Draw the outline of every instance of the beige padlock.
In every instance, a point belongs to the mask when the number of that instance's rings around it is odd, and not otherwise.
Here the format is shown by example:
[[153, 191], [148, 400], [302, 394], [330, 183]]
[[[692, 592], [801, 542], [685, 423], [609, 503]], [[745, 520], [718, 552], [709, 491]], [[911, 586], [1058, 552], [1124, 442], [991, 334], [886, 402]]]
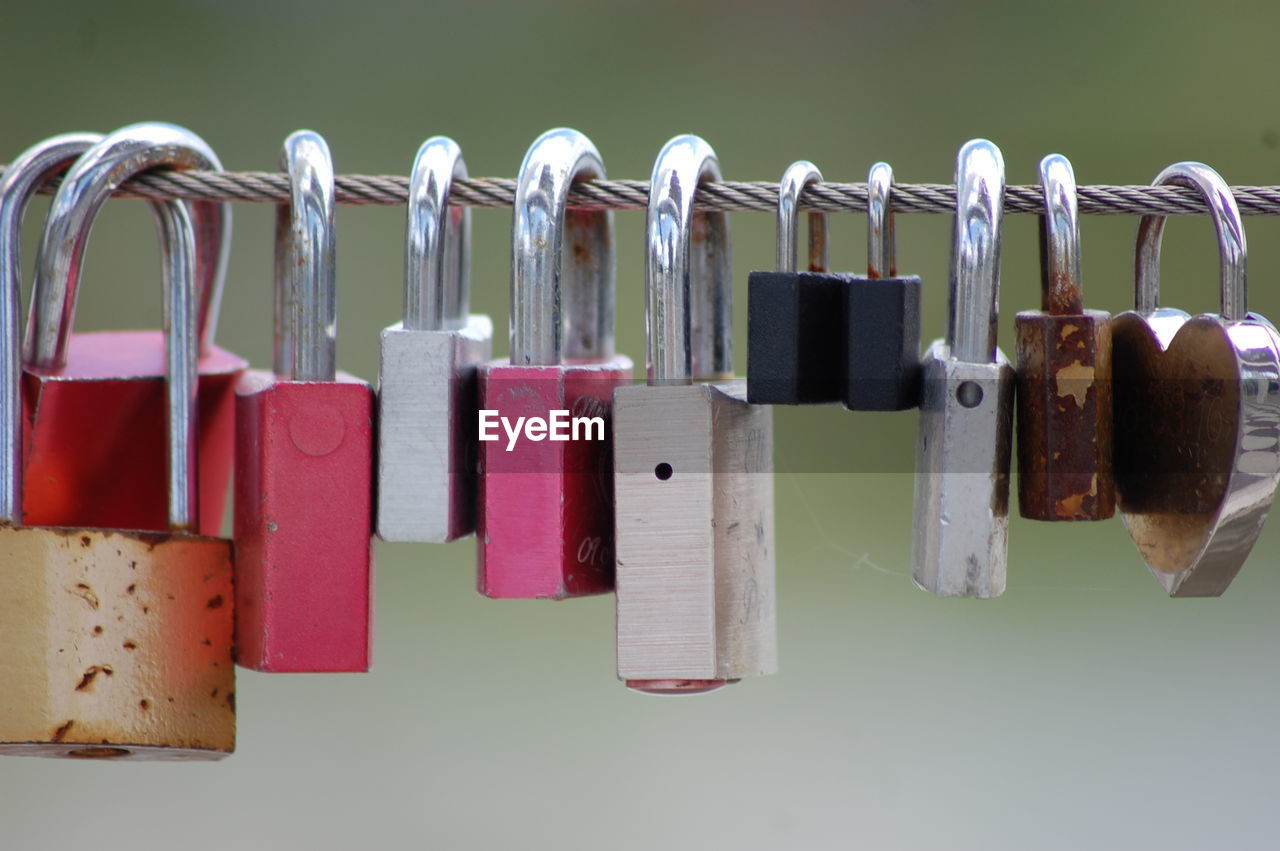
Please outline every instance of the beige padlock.
[[[169, 450], [168, 465], [170, 532], [22, 527], [21, 420], [18, 319], [20, 265], [18, 255], [22, 212], [34, 189], [85, 149], [84, 135], [53, 138], [28, 150], [5, 170], [0, 186], [0, 437], [0, 648], [0, 754], [65, 757], [170, 760], [222, 758], [234, 749], [233, 585], [230, 541], [193, 534], [197, 504], [194, 469], [197, 338], [196, 240], [188, 209], [182, 202], [165, 203], [160, 220], [164, 256]], [[78, 215], [68, 178], [51, 208], [50, 217]]]
[[725, 213], [693, 213], [693, 189], [700, 181], [721, 179], [712, 148], [695, 136], [679, 136], [663, 147], [653, 173], [647, 225], [646, 275], [649, 345], [648, 384], [616, 388], [613, 410], [616, 537], [617, 657], [619, 677], [632, 689], [652, 693], [696, 693], [776, 670], [775, 569], [771, 407], [747, 404], [745, 380], [719, 380], [732, 373], [729, 232]]

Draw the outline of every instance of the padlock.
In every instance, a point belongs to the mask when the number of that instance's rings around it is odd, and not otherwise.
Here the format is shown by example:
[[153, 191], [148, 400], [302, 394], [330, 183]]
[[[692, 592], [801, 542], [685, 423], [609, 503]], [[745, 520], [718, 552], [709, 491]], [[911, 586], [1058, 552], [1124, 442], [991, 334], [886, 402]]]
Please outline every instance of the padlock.
[[310, 131], [296, 131], [286, 139], [280, 163], [289, 175], [292, 203], [277, 210], [274, 372], [250, 370], [237, 386], [235, 504], [237, 660], [240, 665], [264, 672], [362, 672], [370, 667], [373, 434], [374, 398], [370, 384], [336, 370], [336, 288], [334, 258], [334, 181], [331, 157], [324, 139]]
[[589, 139], [575, 130], [560, 128], [544, 132], [528, 150], [518, 173], [513, 217], [510, 336], [510, 361], [492, 361], [479, 367], [479, 478], [477, 523], [478, 591], [491, 598], [564, 598], [609, 592], [614, 581], [611, 415], [613, 389], [630, 381], [633, 363], [613, 350], [615, 265], [612, 212], [567, 209], [568, 194], [573, 182], [606, 177], [601, 157]]
[[1004, 163], [998, 147], [980, 138], [966, 143], [959, 152], [956, 175], [956, 204], [946, 338], [934, 341], [922, 360], [922, 391], [914, 499], [913, 578], [918, 586], [940, 596], [994, 597], [1004, 592], [1006, 576], [1008, 494], [1014, 371], [997, 344], [999, 274]]
[[1108, 312], [1083, 308], [1076, 184], [1069, 160], [1053, 153], [1039, 163], [1046, 208], [1041, 224], [1042, 310], [1019, 312], [1015, 317], [1017, 386], [1016, 391], [1019, 508], [1022, 517], [1045, 521], [1103, 520], [1114, 515], [1115, 499], [1111, 441], [1112, 425], [1111, 335]]
[[894, 255], [894, 233], [890, 198], [892, 171], [885, 162], [872, 166], [868, 186], [868, 272], [866, 276], [826, 272], [827, 225], [824, 214], [810, 213], [810, 271], [795, 272], [798, 197], [805, 186], [821, 181], [821, 175], [811, 163], [797, 162], [789, 168], [780, 185], [778, 216], [778, 272], [752, 272], [749, 277], [748, 354], [748, 400], [758, 404], [810, 404], [839, 401], [852, 410], [901, 410], [916, 407], [919, 399], [919, 358], [920, 278], [897, 276]]
[[747, 397], [752, 404], [817, 404], [839, 401], [843, 394], [842, 358], [844, 335], [844, 277], [827, 272], [828, 225], [825, 214], [811, 212], [808, 217], [808, 271], [797, 272], [798, 203], [800, 195], [808, 185], [822, 182], [821, 172], [811, 162], [799, 161], [788, 167], [780, 181], [776, 223], [777, 240], [776, 272], [752, 271], [748, 277], [748, 344]]
[[[165, 476], [158, 462], [164, 443], [164, 342], [162, 331], [72, 333], [81, 266], [95, 214], [117, 186], [138, 173], [154, 167], [221, 169], [216, 156], [200, 138], [182, 128], [158, 122], [124, 127], [97, 142], [71, 169], [53, 199], [39, 253], [25, 347], [25, 396], [32, 430], [25, 458], [25, 521], [30, 524], [164, 530], [167, 516]], [[232, 417], [235, 381], [247, 363], [212, 344], [230, 234], [230, 205], [210, 202], [189, 204], [198, 240], [196, 267], [200, 291], [199, 438], [201, 508], [198, 529], [207, 535], [220, 532], [232, 459]]]
[[1196, 189], [1206, 202], [1217, 233], [1221, 257], [1221, 313], [1190, 317], [1182, 311], [1159, 307], [1158, 265], [1165, 217], [1144, 215], [1139, 226], [1135, 264], [1136, 308], [1112, 318], [1112, 353], [1115, 408], [1115, 480], [1119, 508], [1130, 534], [1154, 576], [1172, 597], [1218, 596], [1224, 592], [1249, 555], [1269, 511], [1280, 476], [1280, 339], [1270, 321], [1247, 311], [1246, 245], [1241, 217], [1230, 188], [1216, 172], [1202, 163], [1184, 162], [1164, 168], [1152, 185], [1175, 185]]
[[469, 315], [470, 209], [447, 205], [452, 179], [468, 175], [459, 147], [453, 140], [440, 136], [426, 140], [417, 153], [410, 178], [406, 242], [404, 321], [382, 331], [378, 400], [378, 437], [377, 532], [387, 541], [448, 542], [472, 533], [475, 525], [477, 365], [491, 358], [493, 328], [489, 316]]
[[893, 173], [888, 163], [873, 164], [868, 176], [868, 268], [866, 276], [849, 276], [844, 287], [845, 384], [842, 401], [849, 410], [896, 411], [918, 407], [920, 394], [920, 313], [921, 279], [915, 276], [898, 276], [896, 266], [894, 218], [891, 203]]
[[[168, 528], [166, 532], [22, 525], [22, 477], [7, 474], [0, 498], [0, 643], [0, 754], [59, 757], [165, 760], [219, 759], [233, 751], [235, 735], [231, 542], [195, 533], [199, 492], [195, 477], [198, 332], [197, 242], [190, 214], [183, 202], [168, 202], [159, 221], [165, 257], [165, 325], [167, 329]], [[15, 316], [20, 297], [17, 274], [5, 274], [0, 298], [8, 308], [2, 343], [6, 367], [0, 372], [0, 404], [5, 420], [0, 467], [8, 473], [18, 470], [22, 432], [17, 394], [19, 350]], [[55, 143], [41, 151], [34, 149], [9, 166], [0, 185], [0, 213], [7, 239], [14, 240], [27, 196], [69, 151]]]
[[[721, 180], [716, 155], [702, 138], [677, 135], [661, 150], [652, 175], [646, 226], [648, 385], [619, 387], [614, 395], [617, 576], [617, 673], [630, 689], [653, 693], [690, 693], [710, 690], [743, 677], [773, 673], [777, 668], [774, 521], [772, 470], [772, 409], [748, 403], [745, 380], [698, 382], [699, 377], [723, 378], [732, 374], [731, 327], [731, 263], [727, 214], [720, 212], [693, 213], [694, 189], [700, 182]], [[694, 305], [705, 321], [693, 321]]]

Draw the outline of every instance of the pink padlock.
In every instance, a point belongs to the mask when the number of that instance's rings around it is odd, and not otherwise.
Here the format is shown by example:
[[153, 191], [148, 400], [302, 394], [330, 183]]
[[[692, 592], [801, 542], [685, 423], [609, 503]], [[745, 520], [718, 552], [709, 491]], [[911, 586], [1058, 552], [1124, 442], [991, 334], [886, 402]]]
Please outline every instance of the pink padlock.
[[606, 177], [600, 155], [587, 137], [572, 129], [555, 129], [542, 134], [528, 150], [518, 175], [513, 221], [510, 334], [510, 362], [492, 362], [479, 367], [480, 465], [477, 523], [479, 592], [492, 598], [563, 598], [609, 592], [614, 580], [611, 415], [613, 389], [631, 381], [632, 361], [613, 352], [615, 265], [612, 212], [567, 210], [568, 194], [573, 182]]
[[333, 231], [334, 179], [329, 149], [319, 134], [300, 130], [286, 139], [282, 162], [290, 177], [291, 205], [278, 212], [276, 250], [276, 339], [274, 372], [248, 371], [237, 388], [235, 507], [237, 661], [242, 666], [265, 672], [361, 672], [370, 667], [373, 396], [371, 385], [336, 370], [336, 292]]

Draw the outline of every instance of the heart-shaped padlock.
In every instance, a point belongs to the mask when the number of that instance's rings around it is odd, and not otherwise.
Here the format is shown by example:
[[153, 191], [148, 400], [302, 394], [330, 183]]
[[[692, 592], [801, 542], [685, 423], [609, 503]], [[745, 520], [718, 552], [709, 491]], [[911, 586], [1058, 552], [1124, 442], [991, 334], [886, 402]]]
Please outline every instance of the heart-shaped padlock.
[[1115, 432], [1115, 478], [1119, 506], [1127, 528], [1148, 566], [1172, 597], [1221, 596], [1242, 566], [1261, 530], [1280, 478], [1280, 335], [1266, 318], [1246, 312], [1246, 245], [1240, 213], [1228, 185], [1211, 167], [1188, 161], [1164, 168], [1152, 185], [1179, 185], [1199, 190], [1209, 207], [1221, 250], [1221, 313], [1196, 315], [1158, 306], [1158, 264], [1165, 216], [1146, 215], [1140, 222], [1135, 263], [1136, 307], [1112, 319]]

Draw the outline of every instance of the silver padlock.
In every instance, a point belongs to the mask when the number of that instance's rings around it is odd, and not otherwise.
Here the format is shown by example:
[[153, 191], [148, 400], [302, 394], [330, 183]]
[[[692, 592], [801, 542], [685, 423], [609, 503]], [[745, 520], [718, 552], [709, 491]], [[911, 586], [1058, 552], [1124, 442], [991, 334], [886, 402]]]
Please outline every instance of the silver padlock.
[[620, 387], [614, 393], [616, 535], [617, 657], [619, 676], [630, 688], [651, 693], [703, 692], [747, 676], [776, 671], [775, 569], [771, 407], [747, 404], [745, 380], [724, 380], [701, 384], [699, 378], [723, 379], [732, 375], [731, 324], [731, 261], [728, 220], [724, 212], [693, 213], [694, 191], [699, 182], [722, 179], [712, 147], [694, 135], [674, 137], [661, 151], [652, 175], [646, 232], [648, 385]]
[[1280, 335], [1267, 319], [1247, 309], [1247, 248], [1241, 214], [1227, 182], [1207, 164], [1180, 161], [1162, 170], [1152, 185], [1175, 185], [1195, 189], [1205, 201], [1219, 240], [1221, 313], [1191, 316], [1180, 310], [1159, 306], [1159, 262], [1165, 217], [1145, 215], [1139, 224], [1135, 268], [1135, 308], [1111, 319], [1115, 416], [1115, 481], [1119, 507], [1127, 529], [1153, 574], [1172, 597], [1221, 596], [1245, 562], [1262, 529], [1280, 481]]
[[379, 440], [377, 494], [377, 534], [386, 541], [448, 542], [472, 533], [475, 525], [476, 403], [476, 365], [491, 358], [493, 327], [489, 316], [469, 315], [470, 209], [447, 204], [453, 178], [468, 176], [460, 148], [453, 140], [438, 135], [424, 142], [417, 153], [410, 178], [406, 235], [404, 320], [382, 331], [379, 383]]
[[1002, 154], [993, 143], [980, 139], [968, 142], [959, 151], [956, 175], [957, 198], [951, 269], [947, 336], [931, 344], [922, 361], [922, 390], [914, 501], [913, 580], [922, 588], [940, 596], [995, 597], [1005, 591], [1007, 526], [1014, 370], [997, 344], [1002, 202], [1005, 178]]

